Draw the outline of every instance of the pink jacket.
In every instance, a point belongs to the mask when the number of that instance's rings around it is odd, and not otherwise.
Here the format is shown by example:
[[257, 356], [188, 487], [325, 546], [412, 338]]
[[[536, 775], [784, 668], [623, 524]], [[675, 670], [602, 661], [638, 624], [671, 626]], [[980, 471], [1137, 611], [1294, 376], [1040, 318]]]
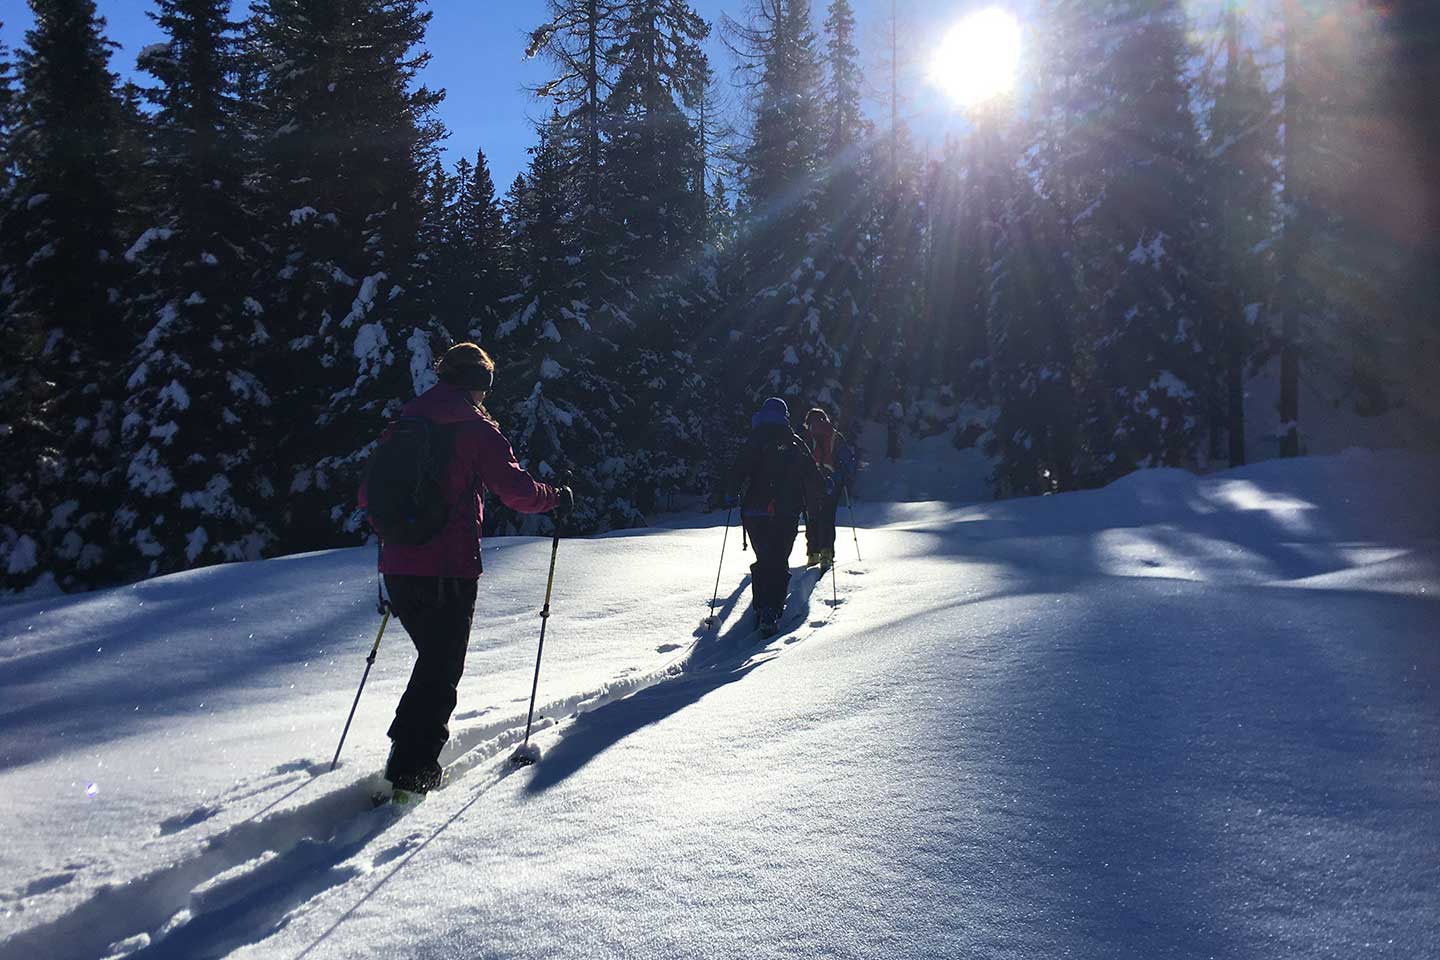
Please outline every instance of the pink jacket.
[[[404, 414], [424, 417], [437, 424], [457, 424], [453, 451], [443, 483], [446, 501], [454, 504], [445, 526], [437, 537], [422, 545], [381, 544], [379, 570], [383, 574], [468, 578], [481, 575], [481, 532], [483, 517], [483, 489], [491, 490], [506, 505], [522, 513], [542, 513], [554, 509], [559, 502], [555, 487], [535, 481], [517, 462], [510, 444], [494, 422], [482, 415], [463, 388], [440, 383], [405, 405]], [[367, 505], [362, 483], [360, 506]]]

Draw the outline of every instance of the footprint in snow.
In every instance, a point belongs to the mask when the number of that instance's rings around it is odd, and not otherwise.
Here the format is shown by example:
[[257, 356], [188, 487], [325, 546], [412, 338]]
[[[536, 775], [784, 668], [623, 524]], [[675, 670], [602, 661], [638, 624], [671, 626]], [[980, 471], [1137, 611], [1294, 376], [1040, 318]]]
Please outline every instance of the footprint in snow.
[[417, 834], [412, 834], [377, 854], [372, 861], [372, 868], [377, 868], [389, 863], [403, 856], [415, 848], [421, 842], [421, 836]]
[[29, 882], [16, 899], [22, 899], [41, 895], [53, 891], [70, 883], [75, 877], [76, 873], [67, 871], [40, 877]]
[[681, 645], [676, 643], [663, 643], [655, 648], [657, 653], [665, 653], [673, 651], [680, 648]]
[[188, 813], [176, 815], [162, 820], [159, 825], [159, 836], [168, 836], [182, 831], [205, 821], [219, 813], [222, 808], [218, 805], [201, 805]]

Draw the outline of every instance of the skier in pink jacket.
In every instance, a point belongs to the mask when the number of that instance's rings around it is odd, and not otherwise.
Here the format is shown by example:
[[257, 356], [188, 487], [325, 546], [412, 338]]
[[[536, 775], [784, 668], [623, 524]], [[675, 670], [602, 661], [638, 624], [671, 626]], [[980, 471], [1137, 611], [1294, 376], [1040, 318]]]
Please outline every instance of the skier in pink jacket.
[[[379, 566], [393, 610], [417, 649], [417, 661], [388, 732], [392, 744], [385, 775], [396, 789], [425, 793], [440, 782], [439, 754], [449, 736], [448, 721], [455, 708], [474, 612], [481, 563], [482, 493], [487, 488], [509, 507], [522, 513], [567, 512], [574, 506], [571, 489], [540, 483], [518, 465], [510, 444], [482, 405], [493, 381], [494, 363], [482, 348], [470, 342], [451, 346], [437, 366], [440, 383], [405, 405], [401, 418], [421, 418], [443, 431], [448, 444], [448, 459], [438, 473], [440, 498], [449, 509], [439, 533], [419, 544], [381, 541]], [[360, 491], [360, 506], [370, 507], [372, 475]]]

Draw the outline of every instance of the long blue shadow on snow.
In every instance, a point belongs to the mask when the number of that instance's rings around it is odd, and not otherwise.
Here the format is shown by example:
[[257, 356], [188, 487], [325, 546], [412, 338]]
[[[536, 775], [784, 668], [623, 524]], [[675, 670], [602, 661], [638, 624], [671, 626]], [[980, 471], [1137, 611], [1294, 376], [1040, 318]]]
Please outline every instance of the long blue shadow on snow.
[[[658, 682], [632, 695], [580, 715], [555, 744], [550, 747], [525, 788], [528, 793], [540, 793], [560, 783], [631, 734], [660, 721], [701, 700], [715, 690], [744, 678], [772, 657], [755, 658], [756, 631], [752, 618], [745, 614], [708, 642], [698, 643], [687, 660], [684, 671], [671, 679]], [[808, 569], [792, 576], [781, 633], [801, 627], [808, 621], [812, 594], [819, 580], [818, 572]], [[729, 609], [733, 609], [745, 588], [745, 582], [731, 595]]]
[[[1001, 889], [1027, 887], [1040, 913], [1028, 926], [1024, 947], [1032, 955], [1076, 954], [1114, 958], [1359, 955], [1367, 942], [1422, 943], [1425, 930], [1380, 927], [1394, 911], [1393, 891], [1385, 881], [1359, 889], [1340, 865], [1356, 854], [1364, 863], [1383, 863], [1395, 835], [1426, 835], [1415, 821], [1436, 797], [1389, 781], [1390, 772], [1424, 747], [1419, 738], [1372, 719], [1398, 707], [1440, 722], [1440, 690], [1414, 682], [1415, 671], [1440, 672], [1440, 649], [1422, 641], [1440, 606], [1427, 598], [1264, 586], [1229, 588], [1140, 580], [1085, 602], [1064, 635], [1033, 645], [1039, 655], [1012, 672], [995, 696], [976, 709], [989, 714], [1006, 795], [1023, 798], [1028, 828], [991, 845], [983, 865]], [[1435, 870], [1424, 881], [1417, 871], [1410, 880], [1438, 892]], [[1293, 918], [1277, 940], [1274, 917]], [[1362, 832], [1334, 829], [1345, 822], [1365, 823]]]

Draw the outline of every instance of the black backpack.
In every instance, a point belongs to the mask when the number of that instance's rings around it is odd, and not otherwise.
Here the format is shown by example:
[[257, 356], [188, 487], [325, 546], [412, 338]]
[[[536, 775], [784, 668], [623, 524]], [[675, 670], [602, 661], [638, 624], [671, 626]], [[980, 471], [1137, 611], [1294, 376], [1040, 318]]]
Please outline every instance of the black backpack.
[[453, 451], [455, 425], [438, 425], [423, 417], [403, 415], [380, 442], [370, 458], [364, 482], [370, 522], [385, 542], [404, 545], [423, 545], [441, 532], [449, 517], [451, 505], [445, 502], [442, 482]]
[[792, 434], [751, 439], [756, 445], [755, 458], [745, 498], [747, 509], [765, 509], [772, 515], [785, 515], [798, 514], [803, 504], [803, 479], [800, 472], [804, 462], [810, 459], [808, 451], [803, 442]]

